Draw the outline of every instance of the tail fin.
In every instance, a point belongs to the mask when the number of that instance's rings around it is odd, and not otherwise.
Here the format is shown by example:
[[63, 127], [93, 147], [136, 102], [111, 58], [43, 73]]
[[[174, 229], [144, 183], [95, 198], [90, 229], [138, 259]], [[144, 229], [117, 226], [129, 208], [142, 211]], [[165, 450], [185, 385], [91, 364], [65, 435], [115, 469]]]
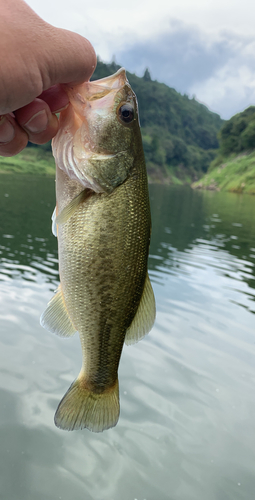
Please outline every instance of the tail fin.
[[118, 378], [115, 385], [101, 394], [97, 394], [89, 391], [85, 386], [83, 377], [80, 375], [70, 387], [60, 402], [56, 411], [54, 420], [57, 427], [66, 430], [74, 430], [86, 428], [94, 432], [101, 432], [115, 426], [118, 421], [120, 408], [119, 405], [119, 395]]

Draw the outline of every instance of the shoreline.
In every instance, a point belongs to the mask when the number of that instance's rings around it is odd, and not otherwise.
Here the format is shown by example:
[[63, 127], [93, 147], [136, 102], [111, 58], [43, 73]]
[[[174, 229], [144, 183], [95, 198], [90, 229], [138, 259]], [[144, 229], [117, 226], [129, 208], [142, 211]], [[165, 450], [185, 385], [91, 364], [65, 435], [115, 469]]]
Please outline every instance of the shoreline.
[[246, 194], [255, 195], [255, 151], [247, 152], [237, 155], [233, 154], [228, 157], [216, 159], [211, 166], [205, 176], [196, 182], [191, 184], [192, 189], [199, 189], [217, 191], [232, 192], [242, 194]]

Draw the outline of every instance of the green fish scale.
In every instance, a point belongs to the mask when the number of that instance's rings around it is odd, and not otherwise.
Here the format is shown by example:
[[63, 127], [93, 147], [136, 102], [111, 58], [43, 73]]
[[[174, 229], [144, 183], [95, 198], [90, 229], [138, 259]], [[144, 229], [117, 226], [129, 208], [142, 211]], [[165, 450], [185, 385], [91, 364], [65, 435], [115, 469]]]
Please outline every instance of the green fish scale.
[[134, 317], [142, 295], [147, 269], [148, 248], [150, 233], [150, 211], [145, 166], [142, 158], [142, 164], [135, 168], [129, 178], [109, 195], [103, 194], [95, 194], [78, 207], [77, 211], [67, 222], [59, 227], [59, 263], [62, 288], [67, 309], [75, 328], [79, 331], [83, 355], [83, 365], [87, 383], [94, 392], [101, 392], [113, 385], [116, 380], [118, 367], [126, 331]]

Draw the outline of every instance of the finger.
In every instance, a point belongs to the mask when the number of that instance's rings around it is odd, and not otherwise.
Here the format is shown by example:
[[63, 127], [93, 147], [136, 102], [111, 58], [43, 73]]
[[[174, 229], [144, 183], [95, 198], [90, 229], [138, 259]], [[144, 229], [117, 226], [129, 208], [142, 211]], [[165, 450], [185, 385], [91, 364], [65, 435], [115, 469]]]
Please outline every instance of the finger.
[[[97, 62], [95, 51], [90, 43], [87, 39], [76, 33], [62, 29], [56, 28], [48, 25], [48, 31], [46, 43], [49, 45], [49, 50], [43, 52], [43, 58], [38, 60], [38, 64], [43, 66], [40, 71], [44, 76], [49, 78], [49, 80], [44, 79], [44, 88], [46, 89], [58, 83], [68, 83], [72, 85], [88, 81], [95, 69]], [[51, 50], [54, 46], [54, 51]]]
[[6, 157], [13, 156], [17, 154], [25, 148], [28, 142], [28, 136], [26, 132], [20, 127], [13, 116], [9, 115], [5, 115], [0, 118], [0, 155]]
[[38, 98], [45, 101], [48, 105], [52, 113], [57, 113], [64, 110], [68, 105], [69, 101], [68, 97], [66, 93], [61, 85], [55, 85], [50, 88], [42, 93]]
[[[1, 11], [0, 22], [0, 65], [1, 69], [0, 88], [0, 114], [3, 115], [28, 104], [44, 91], [57, 84], [68, 83], [73, 84], [88, 80], [94, 71], [96, 64], [96, 57], [93, 47], [84, 37], [72, 32], [54, 27], [44, 21], [22, 0], [8, 0], [4, 5], [4, 12]], [[5, 56], [8, 51], [9, 57]]]
[[14, 112], [16, 120], [20, 126], [24, 129], [28, 136], [30, 142], [37, 144], [43, 144], [47, 142], [53, 138], [56, 134], [58, 130], [58, 120], [56, 115], [52, 114], [50, 108], [46, 102], [42, 100], [37, 98], [29, 104], [19, 109]]

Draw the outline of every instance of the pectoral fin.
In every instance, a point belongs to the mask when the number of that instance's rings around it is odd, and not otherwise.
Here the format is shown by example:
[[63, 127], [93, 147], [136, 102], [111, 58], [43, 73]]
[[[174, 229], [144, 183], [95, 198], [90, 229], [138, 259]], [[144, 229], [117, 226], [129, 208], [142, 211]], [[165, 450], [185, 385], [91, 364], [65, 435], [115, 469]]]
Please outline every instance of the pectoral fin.
[[57, 232], [56, 217], [56, 206], [55, 208], [52, 215], [51, 220], [52, 218], [52, 231], [53, 235], [57, 237]]
[[48, 304], [46, 309], [41, 316], [40, 320], [40, 324], [46, 329], [51, 332], [64, 337], [68, 337], [73, 335], [76, 331], [76, 330], [72, 323], [65, 305], [63, 296], [60, 284], [56, 293], [52, 298]]
[[75, 212], [80, 204], [81, 203], [85, 201], [93, 192], [89, 189], [86, 188], [73, 199], [61, 212], [56, 218], [56, 224], [62, 224], [68, 221], [70, 218]]
[[134, 344], [143, 338], [151, 329], [153, 325], [155, 320], [156, 310], [155, 300], [153, 291], [148, 274], [147, 274], [144, 288], [140, 303], [138, 309], [131, 325], [127, 330], [125, 338], [125, 343], [128, 345]]

